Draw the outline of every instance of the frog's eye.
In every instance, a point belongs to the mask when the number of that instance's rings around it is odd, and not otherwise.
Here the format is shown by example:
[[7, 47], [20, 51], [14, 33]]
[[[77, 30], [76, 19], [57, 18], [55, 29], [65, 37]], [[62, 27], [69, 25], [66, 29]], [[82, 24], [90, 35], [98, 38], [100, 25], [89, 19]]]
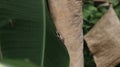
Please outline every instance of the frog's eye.
[[60, 33], [56, 32], [56, 34], [59, 40], [63, 42], [64, 42], [64, 40], [62, 36], [61, 37]]
[[61, 39], [61, 35], [57, 32], [56, 33], [57, 37], [60, 39]]

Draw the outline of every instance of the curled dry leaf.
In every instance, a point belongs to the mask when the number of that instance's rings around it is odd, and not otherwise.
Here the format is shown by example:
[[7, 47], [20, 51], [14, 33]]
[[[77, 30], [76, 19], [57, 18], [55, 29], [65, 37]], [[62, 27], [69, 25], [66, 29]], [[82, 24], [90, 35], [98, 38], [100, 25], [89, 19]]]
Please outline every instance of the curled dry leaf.
[[56, 27], [57, 31], [62, 38], [63, 40], [64, 38], [64, 43], [67, 48], [70, 58], [70, 67], [83, 67], [83, 63], [84, 65], [83, 60], [83, 40], [82, 25], [83, 24], [82, 17], [82, 0], [48, 0], [49, 2], [49, 4], [52, 16], [53, 16], [54, 23]]
[[119, 20], [112, 6], [110, 6], [109, 10], [107, 12], [97, 23], [84, 37], [86, 41], [88, 44], [88, 46], [94, 57], [94, 59], [96, 63], [97, 67], [114, 67], [118, 64], [120, 63], [120, 25]]

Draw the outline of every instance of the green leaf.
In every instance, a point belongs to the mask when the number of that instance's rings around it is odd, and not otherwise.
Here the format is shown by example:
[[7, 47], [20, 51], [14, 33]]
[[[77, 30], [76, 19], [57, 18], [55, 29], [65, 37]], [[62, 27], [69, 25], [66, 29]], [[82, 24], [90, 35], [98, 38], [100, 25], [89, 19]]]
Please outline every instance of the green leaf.
[[95, 7], [91, 4], [87, 4], [83, 6], [83, 15], [86, 20], [89, 16], [91, 16], [95, 13], [97, 12], [97, 8]]
[[28, 61], [19, 60], [15, 60], [7, 59], [5, 60], [0, 63], [0, 67], [38, 67], [38, 66]]
[[[23, 60], [27, 59], [31, 62], [39, 66], [40, 67], [69, 67], [69, 57], [66, 49], [64, 45], [57, 37], [55, 33], [55, 30], [53, 26], [49, 25], [49, 23], [53, 23], [52, 19], [47, 18], [50, 17], [48, 10], [47, 11], [45, 10], [49, 8], [47, 8], [45, 0], [0, 0], [0, 22], [2, 22], [0, 27], [1, 33], [1, 41], [2, 51], [4, 58], [16, 59], [20, 59]], [[25, 66], [28, 67], [30, 66]], [[47, 34], [46, 32], [47, 30]]]
[[[45, 42], [45, 35], [46, 35], [45, 31], [46, 27], [45, 4], [44, 0], [12, 0], [0, 0], [0, 19], [5, 18], [8, 23], [10, 21], [7, 21], [7, 20], [11, 19], [12, 21], [12, 26], [10, 23], [5, 25], [5, 26], [1, 28], [2, 32], [1, 43], [2, 47], [3, 55], [5, 58], [11, 58], [15, 59], [20, 58], [27, 59], [25, 58], [29, 59], [42, 67], [43, 67], [44, 58]], [[1, 19], [0, 21], [2, 21]]]

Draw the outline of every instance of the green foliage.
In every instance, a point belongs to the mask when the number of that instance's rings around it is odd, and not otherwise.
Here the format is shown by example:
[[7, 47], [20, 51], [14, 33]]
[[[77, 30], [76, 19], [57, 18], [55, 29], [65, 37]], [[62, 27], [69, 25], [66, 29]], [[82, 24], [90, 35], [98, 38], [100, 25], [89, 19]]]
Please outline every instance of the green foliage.
[[94, 24], [96, 24], [97, 21], [101, 18], [103, 14], [107, 11], [108, 7], [96, 7], [92, 4], [86, 3], [88, 4], [84, 4], [83, 7], [83, 14], [84, 18], [83, 16], [84, 20], [84, 24], [83, 27], [85, 31], [86, 34], [91, 28], [92, 28]]
[[110, 2], [110, 4], [111, 2], [113, 6], [118, 6], [120, 2], [120, 0], [109, 0]]
[[[84, 32], [87, 33], [94, 25], [95, 24], [96, 24], [99, 19], [105, 14], [109, 7], [104, 7], [106, 6], [102, 7], [97, 7], [93, 5], [95, 4], [91, 1], [85, 1], [87, 0], [84, 1], [83, 10], [83, 14], [84, 22], [83, 29], [84, 27]], [[110, 0], [111, 4], [112, 3], [115, 10], [119, 18], [120, 18], [120, 8], [119, 10], [120, 6], [120, 1], [118, 0]]]

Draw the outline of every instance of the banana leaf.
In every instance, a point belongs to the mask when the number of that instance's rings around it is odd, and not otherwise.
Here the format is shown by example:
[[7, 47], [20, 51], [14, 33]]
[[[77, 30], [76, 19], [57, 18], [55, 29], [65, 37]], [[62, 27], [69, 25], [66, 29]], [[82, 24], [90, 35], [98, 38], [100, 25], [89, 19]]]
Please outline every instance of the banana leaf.
[[[25, 61], [27, 60], [39, 66], [40, 67], [68, 67], [69, 65], [69, 57], [65, 47], [63, 45], [58, 39], [56, 36], [54, 26], [52, 23], [52, 19], [50, 19], [50, 16], [47, 4], [45, 0], [0, 0], [0, 36], [1, 48], [3, 57], [3, 61], [5, 59], [19, 59]], [[19, 67], [18, 65], [17, 67]]]

